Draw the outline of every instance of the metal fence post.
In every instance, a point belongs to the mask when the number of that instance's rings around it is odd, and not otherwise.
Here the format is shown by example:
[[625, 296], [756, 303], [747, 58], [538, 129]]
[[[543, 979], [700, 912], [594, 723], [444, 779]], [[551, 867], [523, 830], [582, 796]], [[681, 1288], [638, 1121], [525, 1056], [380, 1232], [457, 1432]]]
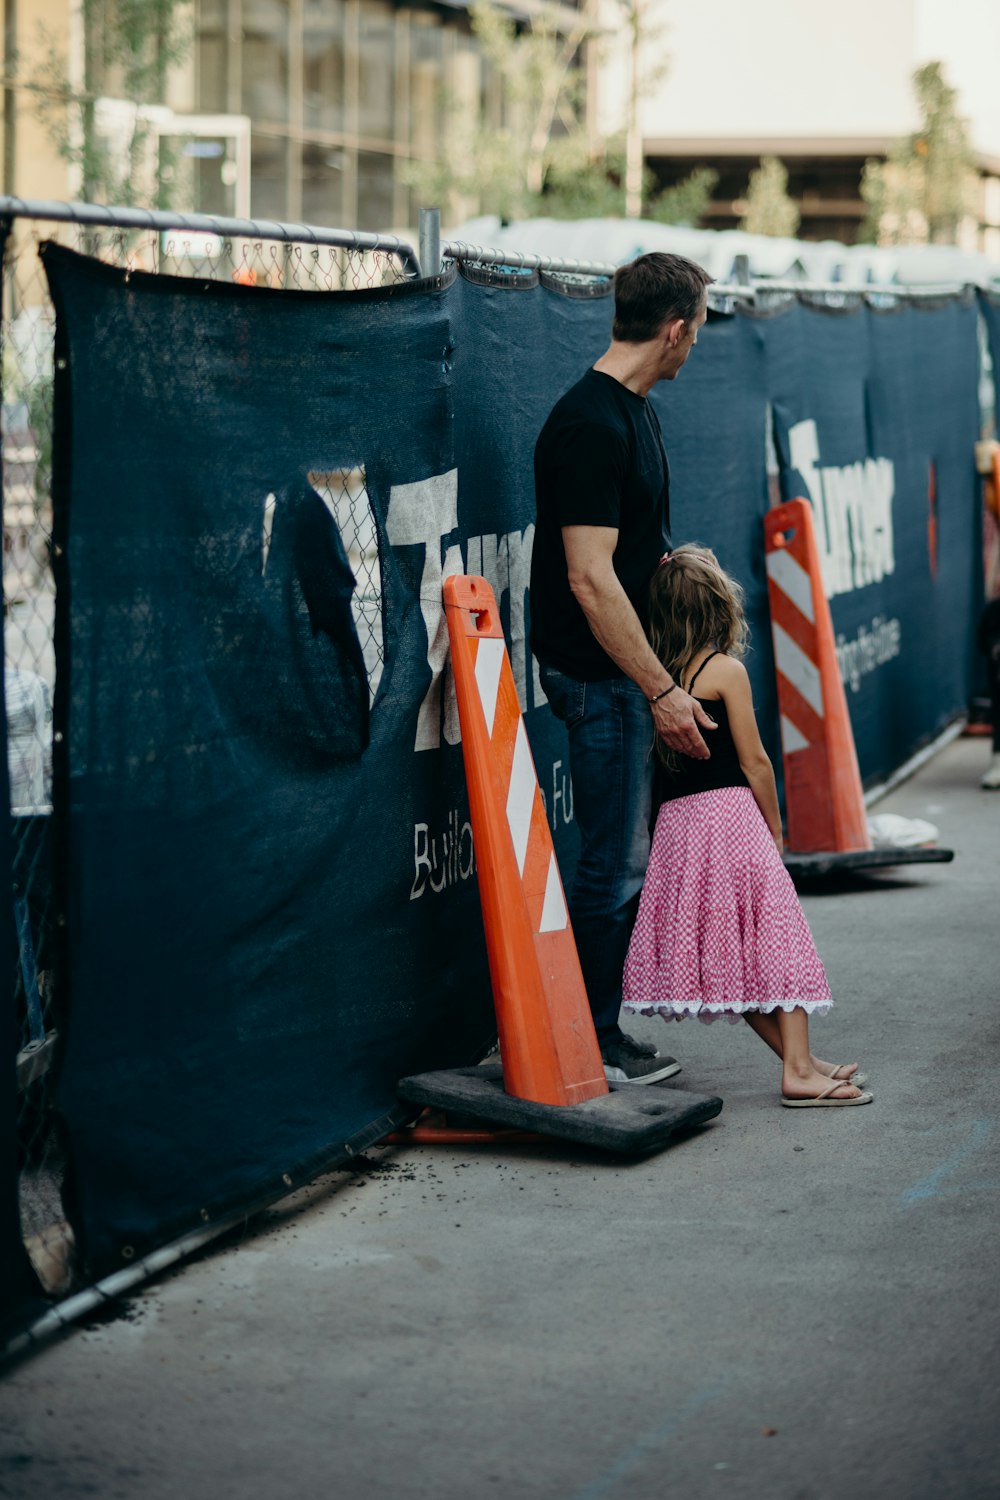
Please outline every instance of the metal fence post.
[[422, 277], [436, 276], [440, 273], [441, 263], [440, 212], [438, 208], [419, 208], [418, 253]]

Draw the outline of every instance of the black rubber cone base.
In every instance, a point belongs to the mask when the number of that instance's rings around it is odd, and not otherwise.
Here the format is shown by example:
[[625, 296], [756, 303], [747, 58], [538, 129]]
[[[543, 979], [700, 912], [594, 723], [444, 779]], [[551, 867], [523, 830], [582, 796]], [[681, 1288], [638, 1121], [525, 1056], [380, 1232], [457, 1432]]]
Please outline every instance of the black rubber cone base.
[[841, 871], [889, 868], [907, 864], [952, 862], [955, 852], [947, 848], [917, 848], [867, 850], [802, 854], [786, 851], [783, 856], [784, 866], [792, 876], [819, 876]]
[[504, 1091], [501, 1063], [495, 1062], [467, 1068], [425, 1073], [400, 1080], [397, 1091], [405, 1101], [455, 1112], [507, 1127], [528, 1130], [622, 1154], [646, 1154], [665, 1147], [675, 1132], [700, 1125], [718, 1115], [724, 1104], [719, 1097], [689, 1094], [662, 1086], [610, 1085], [611, 1092], [576, 1105], [553, 1106], [513, 1097]]

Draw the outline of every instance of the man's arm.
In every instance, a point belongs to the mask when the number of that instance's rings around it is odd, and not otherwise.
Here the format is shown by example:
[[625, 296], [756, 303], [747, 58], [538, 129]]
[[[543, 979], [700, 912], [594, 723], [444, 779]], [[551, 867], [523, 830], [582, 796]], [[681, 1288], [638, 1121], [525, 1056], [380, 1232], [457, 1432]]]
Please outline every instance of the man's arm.
[[[670, 687], [673, 679], [653, 652], [636, 614], [613, 568], [613, 556], [618, 537], [617, 529], [609, 527], [569, 526], [561, 528], [571, 591], [585, 614], [592, 632], [604, 650], [649, 699]], [[717, 727], [701, 706], [679, 686], [650, 707], [658, 735], [672, 748], [695, 758], [709, 758], [709, 751], [698, 727]]]

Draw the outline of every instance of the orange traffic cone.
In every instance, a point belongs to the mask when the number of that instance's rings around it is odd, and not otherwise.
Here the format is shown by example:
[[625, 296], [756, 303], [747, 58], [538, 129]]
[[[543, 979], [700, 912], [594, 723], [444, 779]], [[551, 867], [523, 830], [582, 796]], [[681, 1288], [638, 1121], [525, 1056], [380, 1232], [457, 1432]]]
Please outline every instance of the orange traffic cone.
[[871, 850], [857, 757], [845, 694], [837, 660], [831, 614], [824, 590], [810, 504], [805, 499], [794, 499], [769, 511], [765, 517], [765, 552], [782, 738], [788, 847], [796, 852]]
[[951, 862], [953, 850], [919, 847], [873, 849], [850, 718], [838, 664], [831, 614], [825, 593], [810, 503], [799, 497], [774, 508], [765, 515], [765, 554], [782, 739], [787, 831], [786, 865], [794, 874], [824, 874], [836, 869], [889, 866], [907, 863]]
[[[480, 892], [502, 1062], [414, 1075], [398, 1081], [398, 1094], [410, 1103], [632, 1155], [665, 1147], [677, 1131], [699, 1125], [719, 1114], [722, 1099], [657, 1088], [607, 1086], [552, 843], [492, 589], [483, 577], [453, 576], [443, 583]], [[414, 1141], [470, 1139], [467, 1125], [458, 1138], [453, 1129], [417, 1124]], [[495, 1133], [472, 1133], [476, 1140], [501, 1140]]]
[[574, 1104], [608, 1091], [553, 846], [493, 592], [483, 578], [454, 576], [445, 581], [443, 590], [460, 722], [483, 915], [506, 1092], [518, 1097], [552, 1105]]

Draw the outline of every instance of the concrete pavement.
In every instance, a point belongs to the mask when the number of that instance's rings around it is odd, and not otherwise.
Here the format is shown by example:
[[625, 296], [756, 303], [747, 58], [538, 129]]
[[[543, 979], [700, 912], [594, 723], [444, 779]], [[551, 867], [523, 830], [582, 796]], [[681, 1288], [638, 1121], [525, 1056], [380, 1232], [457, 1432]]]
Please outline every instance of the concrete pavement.
[[826, 884], [803, 897], [838, 1005], [813, 1031], [821, 1056], [862, 1061], [876, 1100], [864, 1109], [793, 1112], [778, 1107], [778, 1074], [768, 1051], [743, 1026], [636, 1024], [685, 1063], [675, 1086], [725, 1098], [721, 1118], [651, 1160], [628, 1165], [560, 1147], [376, 1149], [355, 1173], [335, 1173], [132, 1298], [110, 1319], [77, 1330], [11, 1369], [0, 1385], [0, 1496], [118, 1500], [237, 1500], [321, 1494], [341, 1500], [453, 1500], [516, 1494], [520, 1500], [594, 1500], [670, 1496], [694, 1500], [992, 1500], [1000, 1492], [997, 1226], [1000, 1191], [996, 1074], [1000, 1037], [1000, 794], [978, 790], [988, 743], [958, 739], [877, 807], [936, 822], [956, 861]]

